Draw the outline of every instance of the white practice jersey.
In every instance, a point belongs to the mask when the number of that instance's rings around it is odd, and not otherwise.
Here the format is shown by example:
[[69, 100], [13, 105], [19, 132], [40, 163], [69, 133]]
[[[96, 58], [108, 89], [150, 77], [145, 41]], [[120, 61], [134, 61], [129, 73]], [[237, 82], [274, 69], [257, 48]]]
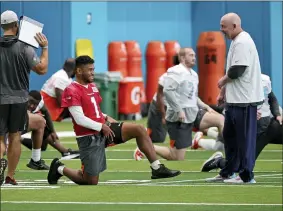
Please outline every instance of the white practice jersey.
[[186, 68], [183, 64], [179, 64], [168, 69], [167, 74], [164, 81], [164, 94], [166, 98], [167, 103], [166, 120], [173, 122], [178, 121], [178, 115], [181, 110], [183, 110], [185, 114], [185, 123], [189, 123], [194, 122], [198, 111], [197, 98], [198, 100], [198, 85], [199, 81], [197, 73], [192, 69]]
[[263, 86], [264, 99], [264, 103], [263, 104], [258, 106], [258, 112], [260, 112], [262, 117], [266, 117], [271, 115], [271, 111], [270, 108], [268, 95], [270, 94], [272, 90], [271, 85], [271, 81], [269, 76], [262, 74], [261, 73], [261, 77]]
[[55, 73], [46, 81], [41, 90], [42, 91], [51, 97], [56, 97], [55, 88], [59, 88], [59, 89], [63, 90], [72, 83], [72, 79], [68, 77], [67, 73], [62, 69]]

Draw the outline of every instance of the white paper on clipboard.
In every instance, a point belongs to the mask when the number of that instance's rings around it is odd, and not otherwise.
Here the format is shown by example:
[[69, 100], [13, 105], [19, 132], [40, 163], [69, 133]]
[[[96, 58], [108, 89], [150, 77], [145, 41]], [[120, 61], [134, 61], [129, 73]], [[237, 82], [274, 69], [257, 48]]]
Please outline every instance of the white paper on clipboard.
[[18, 39], [23, 42], [36, 48], [40, 47], [39, 46], [38, 42], [35, 39], [36, 33], [41, 33], [43, 29], [44, 24], [25, 16], [23, 16], [20, 21], [20, 26], [19, 37]]

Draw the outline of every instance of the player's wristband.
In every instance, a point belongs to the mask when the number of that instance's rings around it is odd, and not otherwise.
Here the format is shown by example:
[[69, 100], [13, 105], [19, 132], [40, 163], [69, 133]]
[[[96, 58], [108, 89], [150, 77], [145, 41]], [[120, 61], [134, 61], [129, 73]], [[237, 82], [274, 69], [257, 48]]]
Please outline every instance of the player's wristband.
[[48, 46], [43, 46], [42, 49], [48, 49]]

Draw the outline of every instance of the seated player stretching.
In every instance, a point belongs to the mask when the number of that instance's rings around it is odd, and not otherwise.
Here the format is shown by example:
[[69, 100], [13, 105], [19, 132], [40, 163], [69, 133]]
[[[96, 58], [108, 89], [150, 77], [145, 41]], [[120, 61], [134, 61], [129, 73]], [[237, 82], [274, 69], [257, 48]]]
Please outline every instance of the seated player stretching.
[[80, 185], [98, 185], [99, 174], [106, 169], [106, 162], [105, 147], [110, 144], [121, 144], [131, 139], [135, 138], [139, 148], [147, 157], [151, 164], [152, 174], [151, 178], [155, 179], [173, 177], [178, 175], [182, 172], [175, 170], [171, 170], [165, 167], [158, 159], [151, 141], [144, 127], [144, 126], [131, 123], [118, 122], [102, 113], [99, 105], [102, 100], [98, 90], [93, 82], [94, 78], [94, 60], [87, 56], [81, 56], [76, 59], [76, 67], [75, 71], [76, 77], [76, 81], [72, 82], [64, 91], [62, 97], [62, 106], [68, 108], [71, 114], [80, 152], [80, 157], [82, 164], [82, 170], [74, 170], [66, 167], [56, 158], [52, 161], [49, 172], [47, 177], [49, 184], [57, 184], [60, 177], [64, 175], [74, 182]]

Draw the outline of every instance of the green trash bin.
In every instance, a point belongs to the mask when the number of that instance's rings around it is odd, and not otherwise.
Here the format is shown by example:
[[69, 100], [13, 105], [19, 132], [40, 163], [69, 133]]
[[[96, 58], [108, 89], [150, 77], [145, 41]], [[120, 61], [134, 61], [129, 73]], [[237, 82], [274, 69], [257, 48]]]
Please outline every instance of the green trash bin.
[[102, 102], [100, 105], [102, 112], [114, 118], [114, 119], [118, 119], [118, 93], [119, 83], [122, 79], [122, 76], [120, 72], [107, 72], [103, 73], [96, 73], [94, 77], [94, 82], [99, 90], [100, 94], [102, 98]]

